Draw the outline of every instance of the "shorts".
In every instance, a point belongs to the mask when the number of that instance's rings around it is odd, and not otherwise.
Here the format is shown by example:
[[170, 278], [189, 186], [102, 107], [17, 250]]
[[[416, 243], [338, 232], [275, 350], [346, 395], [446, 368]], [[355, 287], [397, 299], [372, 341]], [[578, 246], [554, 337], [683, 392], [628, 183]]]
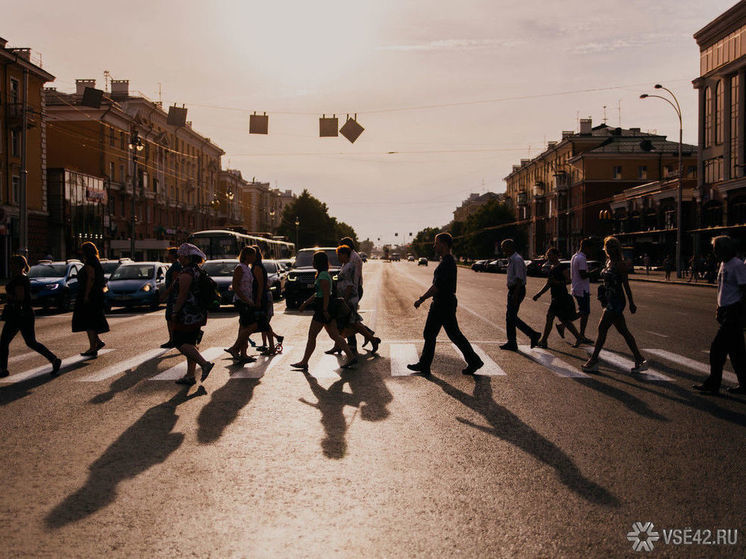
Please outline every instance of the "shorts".
[[174, 330], [172, 338], [175, 347], [178, 348], [183, 345], [193, 345], [195, 346], [199, 344], [203, 335], [203, 331], [199, 328], [188, 330]]
[[328, 318], [324, 315], [323, 308], [323, 299], [318, 298], [313, 302], [314, 310], [314, 314], [312, 320], [320, 323], [326, 325], [330, 323], [332, 318], [330, 313]]
[[586, 316], [590, 314], [590, 293], [586, 293], [583, 295], [574, 295], [575, 299], [578, 305], [578, 313], [581, 315], [586, 315]]

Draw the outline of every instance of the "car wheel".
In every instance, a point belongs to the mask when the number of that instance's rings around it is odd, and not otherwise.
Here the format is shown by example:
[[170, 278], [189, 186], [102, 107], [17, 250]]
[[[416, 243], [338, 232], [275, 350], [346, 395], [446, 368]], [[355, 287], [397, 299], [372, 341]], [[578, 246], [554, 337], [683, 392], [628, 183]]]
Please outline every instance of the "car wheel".
[[289, 309], [295, 309], [299, 307], [299, 304], [295, 301], [290, 299], [286, 299], [286, 308]]
[[155, 311], [159, 309], [160, 307], [160, 302], [158, 297], [156, 297], [156, 298], [150, 305], [150, 310]]

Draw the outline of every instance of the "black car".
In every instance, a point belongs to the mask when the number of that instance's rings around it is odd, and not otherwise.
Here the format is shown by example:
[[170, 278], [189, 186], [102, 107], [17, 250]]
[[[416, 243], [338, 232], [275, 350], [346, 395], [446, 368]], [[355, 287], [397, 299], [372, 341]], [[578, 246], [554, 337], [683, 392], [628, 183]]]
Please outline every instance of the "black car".
[[239, 263], [239, 259], [216, 259], [205, 262], [202, 269], [215, 281], [220, 295], [220, 305], [229, 305], [233, 304], [233, 292], [232, 285], [233, 273], [236, 267]]
[[30, 283], [30, 295], [33, 306], [41, 306], [45, 308], [52, 306], [56, 307], [63, 312], [69, 311], [74, 303], [80, 286], [77, 277], [83, 264], [77, 260], [59, 261], [60, 262], [41, 261], [29, 269], [28, 276]]
[[275, 300], [279, 300], [282, 296], [287, 275], [282, 265], [279, 261], [271, 260], [263, 260], [262, 262], [268, 276], [268, 284]]
[[477, 260], [472, 264], [471, 269], [477, 272], [482, 272], [486, 271], [486, 267], [489, 262], [488, 260]]
[[296, 308], [314, 292], [314, 283], [316, 275], [316, 270], [312, 267], [313, 258], [313, 254], [318, 251], [323, 251], [327, 254], [329, 261], [329, 272], [335, 282], [340, 266], [335, 247], [317, 247], [315, 248], [303, 249], [298, 251], [294, 265], [287, 277], [283, 294], [286, 299], [286, 304], [289, 309]]
[[426, 257], [420, 257], [418, 260], [418, 266], [425, 265], [423, 266], [428, 266], [428, 261]]
[[548, 268], [546, 265], [547, 261], [546, 258], [537, 258], [532, 260], [526, 261], [526, 270], [527, 276], [534, 277], [544, 277], [548, 276]]

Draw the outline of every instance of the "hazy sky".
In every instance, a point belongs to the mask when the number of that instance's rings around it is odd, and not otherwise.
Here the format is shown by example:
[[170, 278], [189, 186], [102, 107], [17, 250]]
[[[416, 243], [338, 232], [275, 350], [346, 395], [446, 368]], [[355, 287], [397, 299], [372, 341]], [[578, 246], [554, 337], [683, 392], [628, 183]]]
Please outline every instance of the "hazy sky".
[[[656, 130], [677, 140], [677, 119], [670, 106], [657, 99], [639, 100], [639, 94], [660, 81], [676, 92], [684, 110], [684, 141], [696, 144], [697, 97], [690, 81], [698, 76], [698, 49], [691, 35], [735, 3], [731, 0], [565, 0], [281, 1], [130, 0], [126, 2], [82, 1], [0, 0], [1, 34], [13, 46], [28, 46], [42, 54], [44, 68], [56, 76], [56, 88], [73, 92], [75, 78], [96, 78], [103, 87], [105, 69], [116, 79], [130, 79], [130, 89], [157, 101], [160, 83], [164, 105], [185, 103], [194, 128], [220, 145], [227, 152], [222, 164], [283, 189], [308, 190], [328, 204], [332, 214], [354, 226], [359, 236], [386, 240], [450, 221], [454, 209], [470, 192], [505, 191], [504, 178], [519, 159], [538, 154], [549, 140], [559, 140], [562, 130], [576, 130], [578, 116], [602, 122], [605, 104], [609, 125], [618, 125], [620, 102], [622, 126]], [[318, 118], [323, 113], [356, 113], [365, 132], [353, 145], [343, 138], [318, 138]], [[253, 110], [270, 114], [269, 136], [248, 135], [248, 116]]]

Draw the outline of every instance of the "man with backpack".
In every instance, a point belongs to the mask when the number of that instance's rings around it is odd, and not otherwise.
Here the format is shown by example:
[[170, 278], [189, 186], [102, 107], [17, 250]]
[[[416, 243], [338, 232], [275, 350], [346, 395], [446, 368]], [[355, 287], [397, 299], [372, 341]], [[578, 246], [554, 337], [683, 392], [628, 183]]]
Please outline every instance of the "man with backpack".
[[174, 326], [173, 337], [174, 346], [187, 358], [187, 373], [175, 382], [179, 384], [192, 385], [196, 383], [196, 365], [199, 364], [202, 370], [201, 381], [206, 380], [214, 365], [201, 355], [197, 347], [203, 336], [202, 326], [206, 324], [208, 311], [215, 298], [215, 283], [200, 266], [207, 257], [197, 246], [185, 242], [178, 248], [178, 258], [183, 268], [175, 280], [174, 290], [177, 294], [173, 309]]

